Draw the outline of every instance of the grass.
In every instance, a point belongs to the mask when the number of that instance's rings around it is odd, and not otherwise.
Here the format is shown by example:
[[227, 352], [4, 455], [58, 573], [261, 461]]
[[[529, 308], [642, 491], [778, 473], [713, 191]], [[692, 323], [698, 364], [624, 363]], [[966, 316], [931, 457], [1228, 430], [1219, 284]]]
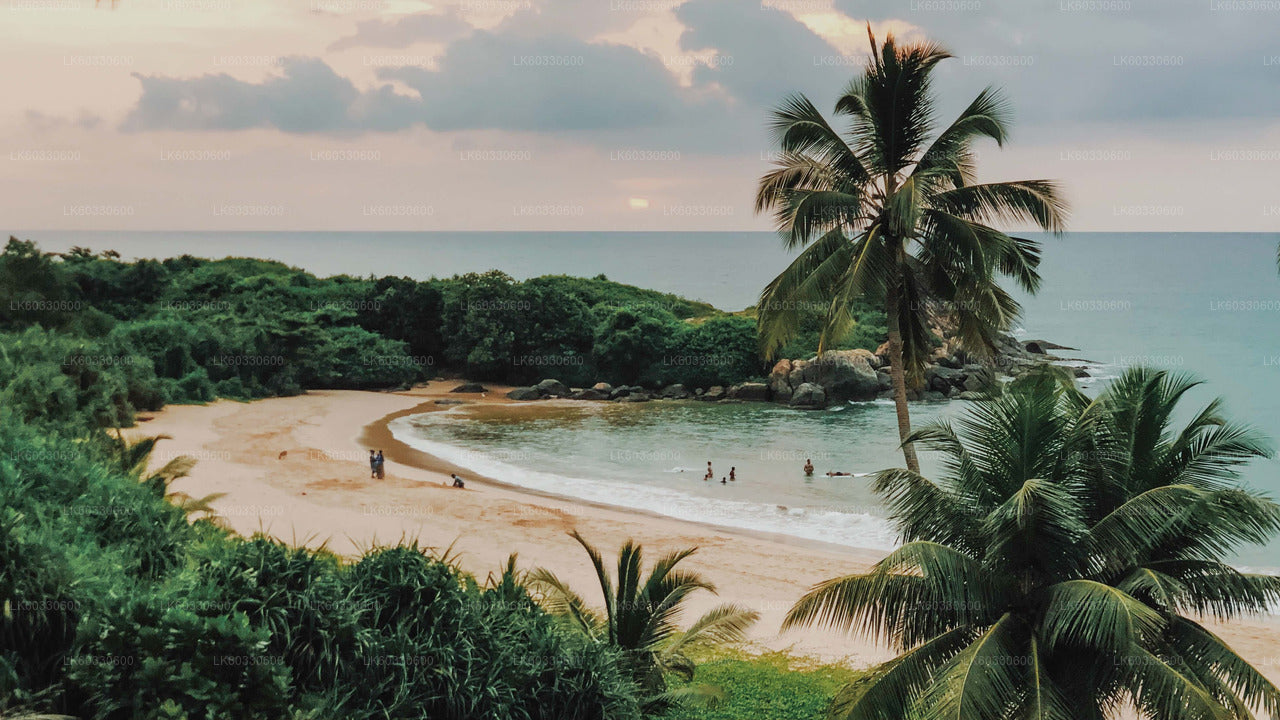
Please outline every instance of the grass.
[[682, 707], [672, 709], [660, 717], [666, 720], [817, 720], [825, 717], [831, 699], [840, 688], [858, 677], [859, 671], [838, 665], [824, 665], [815, 661], [778, 652], [772, 652], [756, 655], [737, 649], [721, 649], [704, 652], [694, 658], [698, 664], [694, 683], [718, 686], [725, 695], [714, 707]]

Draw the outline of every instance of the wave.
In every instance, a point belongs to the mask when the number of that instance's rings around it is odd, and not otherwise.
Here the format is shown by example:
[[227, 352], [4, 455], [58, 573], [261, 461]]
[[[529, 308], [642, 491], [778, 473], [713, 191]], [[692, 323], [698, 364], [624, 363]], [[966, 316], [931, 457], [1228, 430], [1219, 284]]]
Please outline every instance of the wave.
[[[470, 471], [516, 486], [596, 503], [646, 511], [677, 519], [745, 530], [760, 531], [857, 548], [891, 550], [897, 547], [896, 532], [885, 517], [868, 513], [854, 513], [820, 508], [794, 507], [738, 500], [718, 500], [665, 488], [563, 475], [524, 468], [490, 455], [425, 438], [409, 416], [392, 421], [388, 426], [394, 437], [407, 445]], [[665, 472], [691, 472], [696, 474], [699, 470], [676, 467]]]

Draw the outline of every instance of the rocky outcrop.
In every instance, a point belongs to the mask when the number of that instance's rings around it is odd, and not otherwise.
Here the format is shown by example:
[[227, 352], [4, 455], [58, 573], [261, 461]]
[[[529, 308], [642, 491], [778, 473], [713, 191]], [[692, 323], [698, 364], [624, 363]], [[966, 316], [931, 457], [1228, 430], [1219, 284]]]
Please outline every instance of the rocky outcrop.
[[825, 407], [827, 402], [826, 394], [822, 387], [815, 383], [802, 383], [794, 389], [788, 404], [792, 407], [804, 409], [819, 409]]
[[770, 389], [768, 385], [764, 383], [758, 383], [748, 382], [732, 386], [727, 392], [727, 397], [731, 399], [747, 401], [766, 401], [770, 399]]
[[520, 401], [528, 401], [541, 399], [542, 395], [533, 387], [519, 387], [513, 389], [506, 394], [509, 399]]
[[884, 381], [876, 371], [881, 362], [872, 352], [859, 349], [826, 352], [810, 360], [781, 360], [772, 368], [766, 387], [776, 402], [792, 403], [795, 395], [800, 387], [806, 384], [816, 385], [822, 390], [825, 402], [863, 401], [873, 399], [884, 387]]
[[712, 386], [703, 394], [697, 397], [697, 399], [705, 401], [716, 401], [726, 399], [727, 395], [724, 386]]
[[604, 394], [607, 396], [612, 392], [613, 386], [605, 382], [599, 382], [594, 384], [591, 389]]
[[567, 397], [571, 394], [569, 388], [560, 381], [555, 379], [544, 379], [532, 387], [543, 397]]
[[576, 400], [608, 400], [608, 393], [603, 392], [593, 387], [574, 391], [569, 397]]
[[451, 393], [484, 393], [488, 391], [481, 383], [467, 382], [459, 385], [450, 390]]
[[669, 385], [661, 390], [656, 396], [662, 399], [669, 399], [678, 400], [690, 398], [691, 394], [682, 383]]

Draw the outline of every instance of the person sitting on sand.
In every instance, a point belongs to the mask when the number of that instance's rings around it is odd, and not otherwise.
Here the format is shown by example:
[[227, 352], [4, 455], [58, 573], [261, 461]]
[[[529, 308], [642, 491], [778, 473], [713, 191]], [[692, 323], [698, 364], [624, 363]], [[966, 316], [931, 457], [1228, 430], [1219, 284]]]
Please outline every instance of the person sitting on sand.
[[453, 479], [452, 487], [454, 488], [465, 489], [465, 483], [460, 477], [455, 474], [451, 474], [451, 478]]
[[812, 476], [814, 472], [814, 467], [810, 459], [806, 459], [806, 462], [803, 469], [806, 476]]
[[731, 467], [731, 469], [728, 478], [729, 481], [736, 481], [736, 467]]
[[377, 456], [375, 451], [371, 449], [369, 460], [371, 471], [371, 479], [377, 478], [378, 469]]
[[385, 479], [385, 459], [381, 450], [378, 450], [375, 459], [375, 474], [377, 479]]

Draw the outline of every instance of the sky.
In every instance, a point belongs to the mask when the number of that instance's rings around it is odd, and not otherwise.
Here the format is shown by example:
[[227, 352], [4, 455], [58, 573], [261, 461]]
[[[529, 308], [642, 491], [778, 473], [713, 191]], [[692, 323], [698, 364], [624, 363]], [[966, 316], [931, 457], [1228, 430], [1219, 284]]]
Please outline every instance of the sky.
[[1058, 179], [1072, 205], [1071, 231], [1275, 231], [1280, 221], [1280, 0], [627, 0], [73, 0], [0, 0], [0, 216], [4, 232], [45, 229], [192, 230], [769, 230], [770, 218], [753, 213], [754, 186], [775, 155], [767, 126], [769, 110], [791, 93], [804, 93], [826, 112], [867, 59], [867, 33], [941, 42], [954, 56], [934, 72], [940, 120], [950, 119], [987, 85], [1002, 86], [1014, 110], [1011, 141], [978, 146], [979, 180]]

